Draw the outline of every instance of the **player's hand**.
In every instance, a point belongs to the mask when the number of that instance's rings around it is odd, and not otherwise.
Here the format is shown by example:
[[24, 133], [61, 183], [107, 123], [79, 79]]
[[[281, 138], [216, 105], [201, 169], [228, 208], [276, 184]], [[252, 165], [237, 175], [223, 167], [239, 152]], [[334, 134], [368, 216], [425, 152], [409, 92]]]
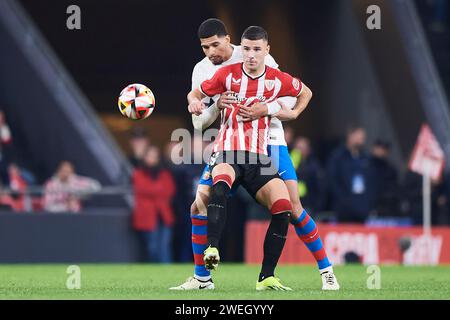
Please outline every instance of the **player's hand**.
[[188, 111], [192, 114], [198, 115], [202, 114], [202, 112], [205, 108], [205, 106], [203, 102], [201, 101], [193, 101], [195, 102], [191, 102], [188, 107]]
[[297, 118], [297, 116], [296, 112], [292, 109], [286, 106], [282, 101], [278, 100], [277, 101], [281, 107], [281, 110], [275, 114], [273, 116], [277, 118], [281, 121], [286, 121], [293, 120]]
[[232, 109], [232, 104], [237, 102], [237, 100], [235, 96], [233, 91], [227, 91], [223, 93], [222, 93], [220, 97], [217, 102], [217, 107], [221, 110], [225, 108], [229, 108]]
[[267, 104], [258, 102], [254, 104], [249, 107], [247, 106], [239, 105], [239, 109], [238, 114], [242, 117], [242, 121], [245, 122], [251, 121], [267, 116], [268, 112]]

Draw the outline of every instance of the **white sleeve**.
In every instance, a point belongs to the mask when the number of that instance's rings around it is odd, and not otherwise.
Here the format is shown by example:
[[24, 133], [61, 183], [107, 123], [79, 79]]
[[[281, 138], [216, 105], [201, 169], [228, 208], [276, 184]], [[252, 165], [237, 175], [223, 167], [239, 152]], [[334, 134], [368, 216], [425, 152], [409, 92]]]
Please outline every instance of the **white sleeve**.
[[274, 59], [269, 53], [265, 58], [265, 65], [266, 65], [273, 68], [278, 69], [279, 66]]
[[201, 68], [199, 65], [199, 63], [197, 63], [194, 68], [193, 70], [192, 77], [192, 81], [191, 90], [193, 90], [199, 88], [200, 85], [203, 79], [202, 80], [201, 73]]
[[220, 110], [218, 109], [217, 104], [215, 101], [210, 107], [206, 109], [198, 116], [194, 114], [192, 116], [192, 120], [194, 128], [198, 130], [203, 130], [209, 127], [217, 118], [220, 114]]

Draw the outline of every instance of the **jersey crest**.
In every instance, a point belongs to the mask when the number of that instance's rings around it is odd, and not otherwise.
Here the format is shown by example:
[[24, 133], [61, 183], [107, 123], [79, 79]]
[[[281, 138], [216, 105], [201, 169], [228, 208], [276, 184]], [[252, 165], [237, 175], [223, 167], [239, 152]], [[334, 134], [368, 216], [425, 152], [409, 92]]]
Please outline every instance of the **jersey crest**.
[[264, 83], [267, 90], [269, 91], [273, 90], [273, 89], [275, 85], [275, 80], [265, 80], [265, 83]]

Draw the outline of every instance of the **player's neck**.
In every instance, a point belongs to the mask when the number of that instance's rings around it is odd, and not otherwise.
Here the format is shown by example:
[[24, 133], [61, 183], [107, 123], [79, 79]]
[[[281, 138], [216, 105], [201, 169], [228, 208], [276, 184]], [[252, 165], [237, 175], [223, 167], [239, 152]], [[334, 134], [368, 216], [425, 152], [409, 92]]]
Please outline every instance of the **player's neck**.
[[256, 69], [255, 70], [251, 70], [247, 69], [244, 63], [243, 62], [242, 67], [245, 73], [253, 78], [256, 78], [262, 75], [265, 71], [265, 65], [263, 64]]

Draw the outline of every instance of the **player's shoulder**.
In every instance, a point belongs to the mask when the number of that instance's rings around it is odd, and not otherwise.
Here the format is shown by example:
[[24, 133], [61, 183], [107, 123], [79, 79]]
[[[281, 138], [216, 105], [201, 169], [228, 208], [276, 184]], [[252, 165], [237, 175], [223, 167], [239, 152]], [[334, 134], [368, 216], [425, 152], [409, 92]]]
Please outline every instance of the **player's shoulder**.
[[274, 73], [279, 74], [287, 74], [287, 73], [277, 67], [270, 66], [266, 65], [267, 69], [265, 70], [269, 70]]
[[275, 68], [267, 66], [267, 67], [266, 71], [268, 75], [277, 77], [278, 78], [281, 80], [289, 80], [296, 77], [287, 72], [285, 72], [277, 68]]
[[231, 64], [222, 67], [218, 70], [224, 74], [233, 73], [235, 73], [241, 70], [242, 68], [242, 62], [238, 62]]
[[269, 76], [274, 76], [281, 77], [285, 75], [285, 72], [282, 71], [277, 68], [266, 65], [266, 74]]
[[201, 72], [203, 70], [207, 69], [210, 62], [208, 58], [206, 57], [204, 58], [195, 64], [193, 71], [194, 73], [197, 72]]
[[238, 62], [231, 64], [225, 67], [228, 67], [230, 69], [242, 69], [243, 62]]
[[266, 66], [266, 72], [277, 73], [283, 72], [277, 68], [267, 65]]

